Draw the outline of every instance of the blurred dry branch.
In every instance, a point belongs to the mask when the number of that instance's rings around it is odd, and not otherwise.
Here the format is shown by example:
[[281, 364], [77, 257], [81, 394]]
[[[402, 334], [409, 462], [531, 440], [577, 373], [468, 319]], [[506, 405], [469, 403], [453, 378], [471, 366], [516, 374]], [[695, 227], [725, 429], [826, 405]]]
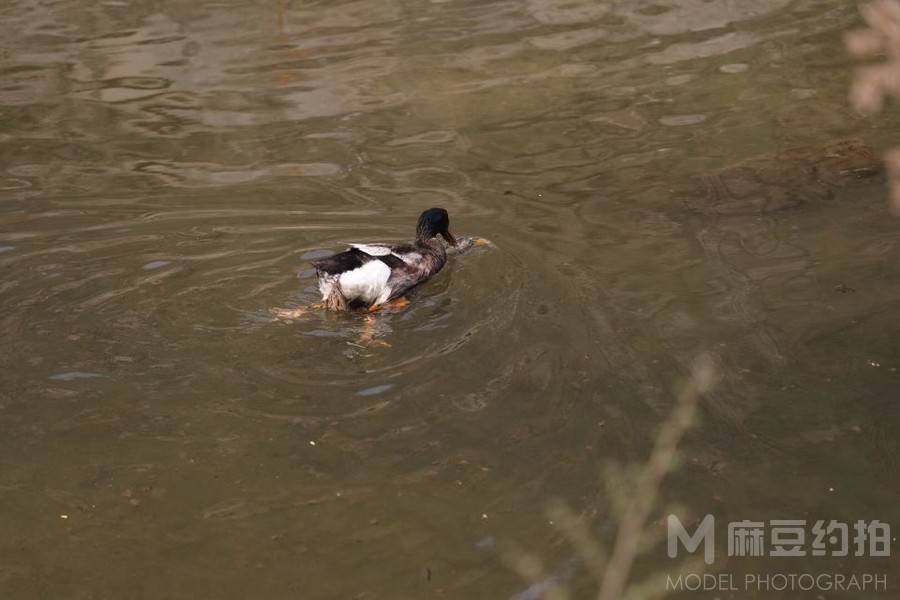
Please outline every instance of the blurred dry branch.
[[[884, 58], [879, 62], [874, 62], [858, 68], [850, 92], [850, 100], [854, 107], [862, 113], [871, 114], [882, 111], [886, 97], [900, 98], [900, 0], [875, 0], [859, 7], [868, 28], [848, 32], [845, 36], [845, 43], [848, 51], [857, 57], [865, 59]], [[885, 156], [891, 190], [891, 208], [893, 213], [900, 215], [900, 150], [894, 149]]]
[[[672, 469], [680, 441], [692, 425], [700, 399], [714, 387], [716, 376], [711, 357], [704, 356], [695, 361], [690, 378], [682, 385], [671, 413], [658, 432], [653, 449], [646, 463], [640, 466], [635, 477], [614, 477], [606, 482], [613, 503], [622, 507], [620, 521], [611, 552], [607, 552], [591, 532], [591, 518], [576, 513], [562, 500], [553, 500], [548, 507], [548, 516], [574, 549], [579, 562], [583, 565], [599, 587], [598, 600], [648, 599], [665, 595], [665, 573], [652, 574], [643, 582], [630, 582], [629, 578], [634, 561], [650, 541], [657, 541], [648, 524], [658, 504], [658, 498], [663, 479]], [[514, 545], [508, 545], [501, 556], [506, 565], [530, 584], [529, 589], [514, 598], [538, 598], [565, 600], [569, 596], [563, 585], [568, 577], [546, 574], [539, 558]], [[687, 563], [672, 566], [675, 572], [688, 568], [695, 573], [705, 568], [701, 561], [691, 560]]]
[[638, 553], [643, 532], [648, 522], [664, 477], [671, 468], [679, 443], [691, 425], [701, 396], [712, 388], [715, 378], [711, 359], [704, 357], [695, 364], [692, 375], [681, 391], [672, 413], [659, 432], [651, 456], [644, 467], [635, 487], [633, 501], [625, 513], [620, 524], [610, 559], [604, 573], [598, 600], [618, 600], [623, 596], [632, 565]]

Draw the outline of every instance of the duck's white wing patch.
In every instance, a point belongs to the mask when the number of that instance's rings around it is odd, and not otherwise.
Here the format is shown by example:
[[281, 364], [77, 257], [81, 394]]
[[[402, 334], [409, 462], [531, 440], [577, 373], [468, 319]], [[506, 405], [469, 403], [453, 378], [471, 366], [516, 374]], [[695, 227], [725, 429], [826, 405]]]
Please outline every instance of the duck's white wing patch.
[[[370, 304], [384, 302], [390, 294], [390, 288], [386, 285], [391, 273], [390, 268], [383, 262], [379, 260], [373, 260], [356, 269], [342, 273], [339, 278], [342, 293], [348, 301], [360, 301]], [[366, 250], [361, 250], [369, 254]]]
[[385, 256], [391, 254], [391, 249], [388, 245], [369, 244], [351, 243], [350, 247], [354, 248], [370, 256], [376, 257], [379, 256]]

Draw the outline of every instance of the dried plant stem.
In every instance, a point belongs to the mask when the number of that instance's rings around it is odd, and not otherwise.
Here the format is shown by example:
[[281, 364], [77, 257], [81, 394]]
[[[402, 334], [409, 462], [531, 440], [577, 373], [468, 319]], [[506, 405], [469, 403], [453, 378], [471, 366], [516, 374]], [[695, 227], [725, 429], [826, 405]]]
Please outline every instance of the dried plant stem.
[[576, 514], [562, 500], [554, 500], [549, 504], [547, 512], [548, 516], [567, 539], [583, 562], [590, 573], [598, 582], [602, 580], [606, 559], [604, 550], [600, 543], [591, 536], [589, 524], [585, 519]]
[[[858, 69], [850, 90], [850, 102], [860, 113], [871, 114], [880, 112], [887, 97], [900, 98], [900, 0], [873, 0], [859, 8], [868, 28], [848, 32], [845, 36], [845, 45], [850, 53], [862, 59], [882, 59], [877, 63], [870, 63]], [[891, 210], [896, 215], [900, 215], [900, 153], [895, 148], [885, 156], [891, 190]]]
[[671, 416], [662, 426], [650, 457], [639, 476], [634, 492], [634, 499], [623, 516], [603, 579], [597, 600], [619, 600], [623, 596], [633, 562], [638, 553], [642, 533], [654, 507], [663, 478], [670, 469], [680, 441], [691, 424], [700, 398], [713, 385], [713, 371], [709, 358], [704, 358], [695, 365], [692, 377], [680, 392]]

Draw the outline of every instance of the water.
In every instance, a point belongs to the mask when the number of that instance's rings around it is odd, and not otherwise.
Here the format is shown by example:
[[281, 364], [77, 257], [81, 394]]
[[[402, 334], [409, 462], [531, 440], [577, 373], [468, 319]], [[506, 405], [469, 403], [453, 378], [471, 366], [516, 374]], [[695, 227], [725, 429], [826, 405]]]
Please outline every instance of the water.
[[[502, 564], [496, 549], [514, 542], [543, 559], [546, 581], [568, 581], [579, 598], [593, 586], [544, 509], [556, 497], [592, 519], [595, 536], [608, 542], [616, 526], [601, 475], [603, 464], [643, 461], [694, 355], [712, 352], [723, 379], [685, 443], [682, 465], [662, 489], [663, 502], [720, 519], [883, 519], [898, 527], [900, 354], [897, 349], [900, 223], [887, 217], [882, 178], [846, 174], [869, 159], [828, 159], [834, 141], [858, 137], [880, 154], [896, 137], [892, 118], [861, 119], [845, 105], [852, 64], [841, 48], [841, 33], [859, 22], [855, 7], [841, 1], [675, 2], [588, 2], [579, 0], [290, 2], [9, 0], [0, 10], [0, 316], [3, 330], [0, 462], [0, 595], [7, 598], [508, 598], [537, 589]], [[308, 261], [353, 242], [410, 238], [418, 212], [431, 205], [448, 208], [456, 235], [480, 235], [495, 243], [459, 259], [417, 293], [409, 309], [377, 318], [376, 335], [390, 346], [353, 346], [366, 326], [362, 316], [313, 313], [289, 323], [272, 321], [270, 309], [300, 306], [317, 299]], [[899, 573], [894, 560], [809, 558], [718, 562], [716, 569]], [[673, 569], [661, 545], [641, 561], [641, 574]], [[770, 594], [766, 598], [815, 598], [816, 593]]]

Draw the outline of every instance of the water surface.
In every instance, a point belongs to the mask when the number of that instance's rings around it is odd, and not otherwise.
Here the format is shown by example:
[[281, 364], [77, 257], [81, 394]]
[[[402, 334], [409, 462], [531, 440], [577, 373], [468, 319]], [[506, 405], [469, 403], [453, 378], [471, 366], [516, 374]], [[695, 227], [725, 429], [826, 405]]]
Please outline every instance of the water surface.
[[[897, 138], [890, 119], [860, 119], [845, 104], [851, 65], [839, 37], [859, 20], [854, 5], [835, 0], [592, 2], [582, 0], [290, 2], [9, 0], [0, 9], [0, 367], [0, 596], [11, 598], [511, 598], [529, 587], [499, 561], [494, 545], [515, 541], [571, 580], [579, 598], [593, 588], [543, 509], [555, 497], [593, 519], [596, 536], [608, 541], [616, 523], [600, 475], [603, 464], [644, 460], [694, 355], [712, 352], [723, 379], [684, 446], [683, 465], [663, 489], [664, 501], [730, 519], [883, 519], [900, 527], [898, 322], [900, 222], [888, 218], [880, 177], [822, 182], [825, 171], [804, 171], [836, 140], [854, 137], [880, 152]], [[377, 336], [391, 346], [355, 346], [364, 318], [314, 313], [290, 323], [272, 321], [270, 308], [300, 306], [317, 299], [308, 261], [352, 242], [411, 238], [417, 213], [432, 205], [449, 209], [455, 233], [489, 237], [497, 246], [463, 256], [415, 295], [409, 309], [377, 318]], [[896, 563], [806, 558], [788, 564], [793, 570], [897, 571]], [[662, 549], [649, 553], [643, 572], [671, 567]], [[729, 564], [717, 568], [775, 569], [779, 563]], [[801, 147], [796, 164], [775, 157]], [[746, 169], [736, 181], [715, 173]]]

